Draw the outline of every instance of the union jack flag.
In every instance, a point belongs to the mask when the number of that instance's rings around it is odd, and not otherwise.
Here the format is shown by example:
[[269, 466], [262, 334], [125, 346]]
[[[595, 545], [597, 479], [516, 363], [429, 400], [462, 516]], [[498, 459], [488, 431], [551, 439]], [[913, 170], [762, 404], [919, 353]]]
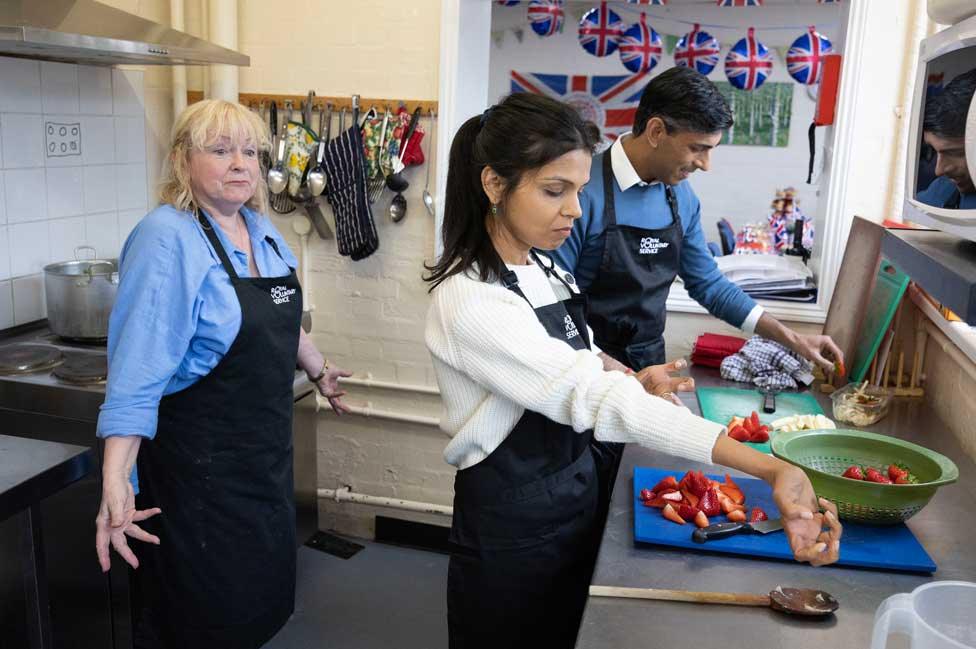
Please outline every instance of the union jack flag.
[[832, 43], [820, 34], [811, 26], [808, 32], [795, 40], [787, 53], [786, 60], [788, 72], [797, 82], [807, 85], [813, 85], [818, 83], [822, 75], [824, 55], [832, 52]]
[[772, 57], [768, 49], [754, 37], [754, 28], [749, 28], [747, 37], [739, 40], [728, 53], [725, 62], [725, 73], [730, 83], [735, 87], [741, 90], [752, 90], [761, 86], [771, 72], [773, 65]]
[[663, 50], [661, 37], [655, 30], [646, 23], [646, 15], [642, 13], [639, 23], [633, 25], [623, 32], [619, 45], [621, 62], [633, 73], [643, 72], [652, 70], [660, 60]]
[[573, 106], [586, 119], [595, 123], [603, 132], [603, 148], [607, 147], [616, 138], [632, 129], [639, 98], [650, 76], [646, 73], [618, 76], [595, 76], [531, 73], [525, 73], [511, 70], [511, 92], [529, 92], [548, 96]]
[[564, 17], [563, 4], [563, 0], [533, 0], [529, 3], [528, 10], [528, 16], [532, 29], [541, 36], [550, 36], [562, 30]]
[[716, 5], [722, 7], [738, 7], [763, 6], [763, 0], [717, 0]]
[[818, 0], [819, 5], [820, 4], [835, 4], [835, 3], [839, 4], [842, 0]]
[[719, 61], [720, 45], [716, 38], [708, 33], [700, 30], [700, 25], [696, 23], [693, 27], [692, 31], [686, 34], [677, 42], [674, 52], [674, 59], [677, 66], [692, 67], [702, 74], [707, 75], [713, 70]]
[[647, 5], [658, 6], [662, 6], [667, 5], [667, 0], [627, 0], [628, 3], [633, 4]]
[[618, 14], [609, 9], [606, 1], [600, 3], [600, 7], [592, 9], [582, 16], [579, 26], [579, 40], [583, 48], [592, 55], [602, 57], [613, 53], [617, 48], [619, 39], [624, 29], [623, 24]]

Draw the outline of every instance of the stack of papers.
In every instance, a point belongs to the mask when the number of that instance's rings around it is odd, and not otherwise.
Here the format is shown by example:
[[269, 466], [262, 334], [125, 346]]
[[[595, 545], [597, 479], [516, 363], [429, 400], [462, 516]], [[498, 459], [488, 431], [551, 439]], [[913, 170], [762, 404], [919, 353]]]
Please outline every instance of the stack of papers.
[[805, 265], [799, 257], [770, 255], [727, 255], [715, 258], [716, 263], [725, 276], [752, 297], [757, 298], [804, 302], [812, 302], [816, 300], [817, 290], [811, 269]]

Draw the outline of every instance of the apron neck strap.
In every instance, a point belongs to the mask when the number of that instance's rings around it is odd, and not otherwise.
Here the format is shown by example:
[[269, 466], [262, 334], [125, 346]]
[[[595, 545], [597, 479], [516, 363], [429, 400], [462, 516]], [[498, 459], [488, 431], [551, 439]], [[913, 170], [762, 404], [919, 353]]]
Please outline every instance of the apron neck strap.
[[677, 204], [677, 200], [672, 185], [665, 185], [665, 195], [672, 217], [672, 222], [675, 224], [680, 224], [680, 217]]
[[218, 256], [225, 270], [232, 280], [239, 279], [238, 275], [227, 255], [225, 250], [212, 226], [199, 208], [197, 208], [196, 213], [198, 219], [207, 237]]
[[[574, 291], [560, 273], [555, 270], [555, 261], [550, 257], [544, 253], [540, 256], [536, 249], [531, 249], [530, 254], [533, 260], [545, 273], [547, 277], [555, 277], [569, 292], [572, 297]], [[543, 261], [543, 257], [548, 261], [548, 265]]]

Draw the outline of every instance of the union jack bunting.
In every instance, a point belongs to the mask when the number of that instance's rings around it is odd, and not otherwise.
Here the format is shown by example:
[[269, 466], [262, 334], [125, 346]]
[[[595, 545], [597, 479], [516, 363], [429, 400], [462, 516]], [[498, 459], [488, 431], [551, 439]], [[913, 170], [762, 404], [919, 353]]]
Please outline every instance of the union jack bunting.
[[838, 4], [843, 0], [818, 0], [819, 5], [820, 4]]
[[562, 31], [564, 17], [563, 0], [532, 0], [529, 4], [527, 12], [532, 29], [541, 36], [549, 36]]
[[768, 49], [754, 37], [755, 28], [749, 28], [747, 37], [739, 40], [728, 53], [725, 60], [725, 73], [730, 83], [735, 87], [741, 90], [752, 90], [761, 86], [771, 72], [773, 65], [772, 56]]
[[717, 0], [716, 5], [722, 7], [740, 7], [763, 6], [763, 0]]
[[633, 4], [647, 5], [656, 6], [662, 6], [667, 5], [667, 0], [627, 0], [628, 3]]
[[606, 0], [597, 7], [584, 14], [580, 22], [578, 35], [580, 43], [585, 50], [592, 55], [602, 57], [613, 53], [617, 48], [619, 39], [624, 29], [623, 23], [618, 15], [608, 8]]
[[515, 6], [520, 4], [520, 0], [496, 0], [496, 4], [504, 6]]
[[548, 96], [573, 106], [586, 119], [593, 122], [600, 128], [603, 135], [602, 149], [622, 134], [632, 130], [636, 109], [642, 92], [650, 76], [646, 73], [617, 76], [594, 76], [513, 72], [510, 73], [511, 79], [510, 92], [529, 92]]
[[832, 52], [832, 45], [830, 41], [819, 33], [811, 26], [807, 33], [796, 39], [788, 51], [786, 57], [787, 68], [790, 75], [798, 82], [805, 85], [814, 85], [819, 83], [822, 73], [824, 56]]
[[649, 71], [653, 69], [660, 60], [663, 50], [661, 37], [653, 28], [646, 23], [646, 15], [642, 12], [639, 23], [633, 25], [623, 32], [619, 44], [621, 61], [628, 70], [635, 73]]
[[713, 70], [718, 63], [720, 52], [720, 45], [716, 38], [708, 33], [700, 30], [700, 26], [694, 23], [692, 31], [686, 34], [676, 43], [673, 57], [677, 66], [692, 67], [702, 74], [707, 75]]

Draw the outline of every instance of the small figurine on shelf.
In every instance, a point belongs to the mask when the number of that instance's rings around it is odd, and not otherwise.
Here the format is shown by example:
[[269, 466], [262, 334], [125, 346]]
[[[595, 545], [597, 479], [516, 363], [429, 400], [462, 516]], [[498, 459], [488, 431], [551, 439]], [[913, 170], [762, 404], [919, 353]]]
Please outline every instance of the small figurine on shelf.
[[796, 224], [800, 222], [801, 240], [801, 246], [809, 251], [813, 248], [814, 234], [812, 221], [806, 217], [799, 208], [799, 202], [796, 196], [796, 191], [792, 186], [777, 191], [771, 206], [772, 210], [769, 219], [769, 228], [772, 234], [776, 254], [784, 254], [793, 243]]

